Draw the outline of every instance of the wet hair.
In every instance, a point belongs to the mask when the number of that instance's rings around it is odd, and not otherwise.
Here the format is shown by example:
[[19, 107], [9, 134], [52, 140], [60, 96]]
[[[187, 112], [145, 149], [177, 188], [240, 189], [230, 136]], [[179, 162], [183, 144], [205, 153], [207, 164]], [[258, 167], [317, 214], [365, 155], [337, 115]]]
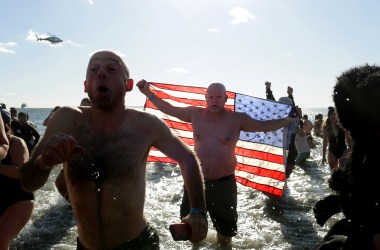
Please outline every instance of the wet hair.
[[28, 120], [28, 116], [26, 112], [19, 112], [18, 115], [18, 117], [25, 116]]
[[329, 108], [328, 106], [328, 111], [327, 115], [330, 116], [334, 111], [335, 113], [335, 108], [331, 106]]
[[13, 114], [17, 115], [17, 109], [14, 107], [10, 107], [10, 113]]

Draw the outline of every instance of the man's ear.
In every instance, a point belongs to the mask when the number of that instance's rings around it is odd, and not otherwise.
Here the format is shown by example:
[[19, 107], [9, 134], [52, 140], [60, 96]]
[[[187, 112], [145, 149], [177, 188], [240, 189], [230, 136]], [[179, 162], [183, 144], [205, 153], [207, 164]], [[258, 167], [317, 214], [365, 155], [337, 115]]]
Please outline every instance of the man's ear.
[[126, 84], [126, 91], [128, 92], [132, 90], [133, 88], [134, 83], [133, 79], [127, 79]]
[[86, 80], [85, 79], [84, 82], [84, 92], [87, 93], [86, 83], [87, 84]]

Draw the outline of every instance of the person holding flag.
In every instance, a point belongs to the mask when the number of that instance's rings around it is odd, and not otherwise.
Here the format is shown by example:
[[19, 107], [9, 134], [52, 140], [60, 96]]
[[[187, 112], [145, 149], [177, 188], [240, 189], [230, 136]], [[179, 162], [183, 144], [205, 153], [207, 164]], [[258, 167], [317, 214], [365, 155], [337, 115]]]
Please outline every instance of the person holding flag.
[[[205, 96], [206, 102], [206, 107], [200, 107], [193, 105], [185, 107], [174, 106], [164, 100], [153, 93], [149, 82], [143, 79], [136, 84], [140, 91], [161, 111], [182, 121], [190, 123], [193, 128], [194, 150], [200, 160], [205, 181], [206, 199], [207, 209], [217, 233], [217, 240], [219, 245], [225, 247], [231, 246], [232, 237], [237, 235], [237, 188], [235, 176], [235, 170], [237, 163], [237, 158], [235, 154], [235, 148], [239, 139], [241, 131], [254, 132], [260, 131], [265, 132], [277, 130], [290, 124], [294, 119], [289, 117], [263, 121], [254, 119], [244, 112], [236, 112], [226, 109], [227, 96], [225, 86], [220, 83], [213, 83], [208, 86]], [[182, 201], [180, 214], [182, 218], [189, 213], [190, 209], [187, 192], [185, 187]]]

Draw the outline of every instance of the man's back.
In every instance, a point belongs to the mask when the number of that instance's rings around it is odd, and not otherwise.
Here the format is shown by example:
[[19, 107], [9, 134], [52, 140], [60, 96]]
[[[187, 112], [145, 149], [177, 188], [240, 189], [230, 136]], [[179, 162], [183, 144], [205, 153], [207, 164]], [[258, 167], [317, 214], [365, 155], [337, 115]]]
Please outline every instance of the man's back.
[[310, 120], [306, 119], [304, 119], [303, 126], [303, 128], [306, 134], [310, 135], [311, 134], [311, 130], [312, 130], [314, 126], [312, 122]]

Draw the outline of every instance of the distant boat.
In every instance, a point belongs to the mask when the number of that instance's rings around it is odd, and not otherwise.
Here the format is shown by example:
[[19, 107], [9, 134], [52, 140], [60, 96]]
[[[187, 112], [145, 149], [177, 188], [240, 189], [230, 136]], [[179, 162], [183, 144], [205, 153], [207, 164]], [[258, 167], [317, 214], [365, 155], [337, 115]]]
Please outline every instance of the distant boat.
[[27, 106], [27, 104], [25, 102], [21, 104], [21, 108], [26, 108]]

